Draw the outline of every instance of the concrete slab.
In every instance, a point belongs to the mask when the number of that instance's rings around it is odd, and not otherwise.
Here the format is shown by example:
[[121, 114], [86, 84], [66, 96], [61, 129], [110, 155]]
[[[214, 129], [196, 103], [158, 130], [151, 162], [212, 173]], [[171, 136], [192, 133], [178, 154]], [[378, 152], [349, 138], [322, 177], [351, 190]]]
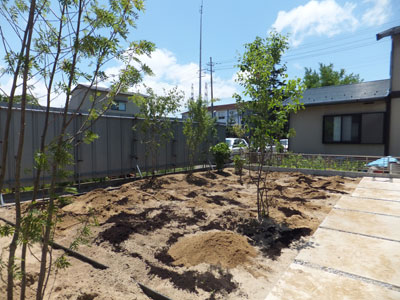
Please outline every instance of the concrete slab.
[[400, 217], [400, 202], [375, 200], [366, 198], [362, 198], [349, 196], [342, 196], [336, 204], [335, 207], [337, 208], [357, 210], [368, 212], [378, 213], [392, 215]]
[[400, 217], [378, 215], [370, 213], [368, 213], [348, 210], [332, 209], [320, 226], [356, 233], [394, 240], [398, 241], [400, 244]]
[[352, 194], [352, 196], [359, 197], [371, 198], [376, 199], [382, 199], [398, 201], [400, 202], [400, 191], [394, 190], [377, 189], [369, 188], [361, 188], [357, 187]]
[[310, 240], [310, 246], [302, 250], [297, 257], [297, 259], [345, 272], [398, 286], [400, 286], [400, 269], [398, 263], [400, 260], [400, 243], [396, 242], [373, 238], [331, 230], [320, 228], [319, 227]]
[[292, 264], [279, 281], [265, 300], [312, 300], [349, 300], [372, 299], [377, 299], [396, 300], [400, 299], [400, 292], [394, 291], [384, 287], [369, 283], [320, 270], [315, 269], [300, 265]]
[[389, 178], [371, 177], [363, 177], [360, 182], [366, 182], [370, 181], [375, 182], [381, 182], [386, 183], [384, 182], [391, 183], [400, 183], [400, 178]]
[[384, 190], [389, 190], [400, 191], [400, 180], [396, 179], [396, 181], [388, 181], [374, 180], [371, 178], [366, 179], [368, 180], [364, 180], [367, 178], [364, 178], [359, 182], [358, 187], [375, 189], [379, 190], [383, 189]]

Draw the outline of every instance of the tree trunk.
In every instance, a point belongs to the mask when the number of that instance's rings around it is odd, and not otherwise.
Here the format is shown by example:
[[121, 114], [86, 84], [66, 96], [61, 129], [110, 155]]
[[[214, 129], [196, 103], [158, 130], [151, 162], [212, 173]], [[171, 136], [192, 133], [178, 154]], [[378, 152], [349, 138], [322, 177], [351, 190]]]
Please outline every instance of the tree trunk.
[[20, 180], [21, 176], [21, 166], [25, 132], [25, 112], [27, 96], [28, 80], [30, 61], [30, 48], [32, 39], [34, 20], [34, 15], [36, 7], [36, 1], [32, 0], [30, 8], [29, 17], [25, 33], [27, 37], [26, 41], [26, 45], [22, 45], [25, 49], [24, 54], [23, 87], [21, 101], [21, 108], [20, 129], [18, 147], [16, 159], [16, 170], [15, 179], [16, 183], [15, 187], [15, 191], [16, 225], [9, 251], [7, 284], [7, 300], [13, 300], [14, 277], [15, 255], [21, 227], [21, 211], [20, 194], [21, 184]]

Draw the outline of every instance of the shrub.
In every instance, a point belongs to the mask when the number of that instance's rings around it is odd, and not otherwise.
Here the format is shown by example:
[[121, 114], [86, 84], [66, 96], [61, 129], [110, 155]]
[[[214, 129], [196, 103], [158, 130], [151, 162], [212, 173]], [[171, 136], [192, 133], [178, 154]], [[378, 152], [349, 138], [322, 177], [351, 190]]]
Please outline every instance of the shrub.
[[236, 174], [241, 175], [242, 175], [242, 173], [243, 167], [245, 163], [245, 159], [244, 159], [239, 155], [235, 155], [233, 159], [235, 171]]
[[225, 162], [230, 156], [230, 152], [231, 152], [227, 144], [223, 142], [222, 142], [210, 147], [210, 151], [213, 155], [215, 160], [217, 169], [218, 171], [222, 171], [224, 167]]

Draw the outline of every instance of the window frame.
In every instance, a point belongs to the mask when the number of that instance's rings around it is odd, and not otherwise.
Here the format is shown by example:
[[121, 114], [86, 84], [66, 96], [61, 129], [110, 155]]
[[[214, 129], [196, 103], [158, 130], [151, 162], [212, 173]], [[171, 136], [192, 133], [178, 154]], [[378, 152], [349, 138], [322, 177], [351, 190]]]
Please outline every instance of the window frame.
[[[116, 111], [126, 111], [126, 107], [127, 101], [121, 100], [114, 100], [115, 104], [113, 103], [111, 106], [111, 110]], [[120, 103], [124, 103], [124, 109], [120, 109]]]
[[[322, 141], [323, 144], [352, 144], [375, 145], [381, 145], [385, 144], [385, 132], [386, 116], [386, 112], [379, 111], [377, 112], [353, 113], [343, 114], [339, 114], [323, 115]], [[362, 131], [363, 123], [362, 125], [363, 115], [368, 115], [369, 114], [382, 114], [383, 118], [382, 140], [381, 142], [378, 142], [372, 143], [373, 142], [365, 143], [362, 142]], [[343, 129], [343, 117], [347, 116], [355, 116], [359, 118], [358, 137], [356, 141], [342, 141]], [[333, 118], [335, 117], [340, 117], [341, 119], [340, 141], [326, 141], [325, 136], [325, 130], [326, 126], [327, 118]]]

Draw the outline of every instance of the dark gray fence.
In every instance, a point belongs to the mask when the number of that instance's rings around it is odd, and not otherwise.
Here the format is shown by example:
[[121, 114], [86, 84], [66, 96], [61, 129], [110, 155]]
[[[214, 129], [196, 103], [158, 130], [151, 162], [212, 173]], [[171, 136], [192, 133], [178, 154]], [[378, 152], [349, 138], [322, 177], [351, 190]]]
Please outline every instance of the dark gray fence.
[[[69, 168], [72, 174], [68, 181], [78, 181], [86, 179], [124, 176], [138, 172], [138, 166], [142, 173], [151, 169], [151, 158], [148, 154], [148, 146], [145, 142], [147, 138], [138, 130], [132, 130], [133, 126], [137, 127], [142, 120], [131, 117], [109, 116], [103, 116], [91, 125], [91, 130], [99, 135], [99, 139], [90, 144], [81, 143], [82, 136], [78, 136], [73, 151], [74, 162]], [[26, 130], [22, 163], [22, 176], [21, 181], [24, 186], [32, 186], [34, 175], [34, 155], [40, 147], [40, 142], [45, 120], [45, 111], [29, 107], [26, 112]], [[183, 133], [183, 121], [173, 121], [174, 138], [160, 148], [157, 158], [157, 170], [173, 169], [187, 166], [189, 161], [189, 154], [186, 145], [186, 139]], [[9, 154], [6, 169], [5, 185], [12, 187], [15, 181], [15, 157], [18, 146], [18, 139], [20, 127], [20, 109], [14, 108], [9, 139]], [[208, 164], [208, 147], [213, 143], [225, 140], [225, 125], [217, 125], [217, 134], [215, 138], [210, 137], [207, 142], [202, 145], [195, 158], [195, 164]], [[55, 138], [61, 130], [62, 120], [61, 110], [56, 109], [51, 112], [48, 132], [46, 136], [46, 144]], [[75, 116], [67, 130], [71, 135], [78, 130], [87, 117], [84, 113]], [[4, 106], [0, 106], [0, 142], [3, 142], [7, 110]], [[42, 177], [42, 183], [48, 182], [49, 176], [45, 173]], [[0, 146], [0, 156], [2, 150]]]

